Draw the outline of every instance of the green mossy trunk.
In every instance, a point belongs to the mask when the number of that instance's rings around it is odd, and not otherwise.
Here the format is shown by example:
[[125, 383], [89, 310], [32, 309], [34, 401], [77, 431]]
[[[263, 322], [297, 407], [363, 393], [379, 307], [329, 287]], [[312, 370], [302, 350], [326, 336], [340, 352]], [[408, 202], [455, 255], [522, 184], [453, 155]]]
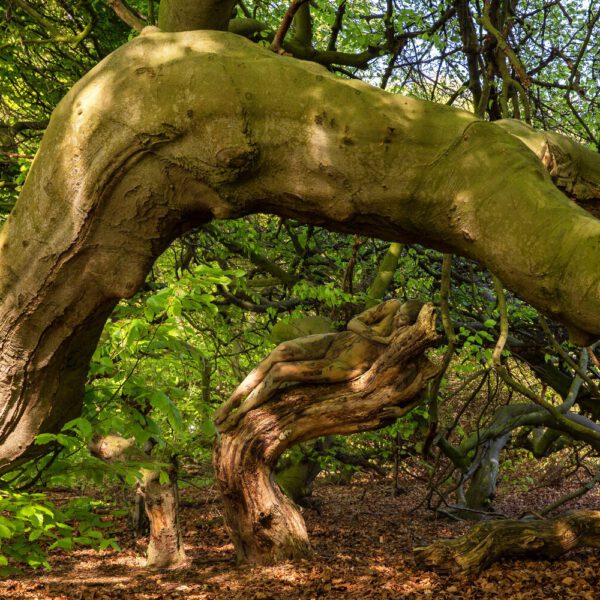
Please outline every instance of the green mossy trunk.
[[158, 27], [164, 32], [176, 32], [200, 30], [214, 30], [227, 31], [236, 0], [161, 0], [159, 8]]
[[340, 80], [321, 66], [278, 55], [227, 32], [196, 31], [184, 33], [146, 33], [112, 53], [78, 82], [55, 109], [19, 199], [0, 234], [0, 467], [27, 455], [38, 432], [55, 431], [80, 411], [87, 367], [105, 321], [118, 300], [135, 294], [155, 259], [177, 235], [213, 218], [234, 218], [256, 212], [272, 213], [341, 231], [360, 233], [398, 242], [417, 242], [477, 259], [502, 279], [505, 285], [542, 311], [566, 323], [581, 341], [600, 334], [600, 222], [571, 202], [557, 189], [540, 160], [515, 136], [460, 110], [386, 93], [361, 82]]
[[464, 511], [467, 518], [480, 518], [485, 511], [490, 509], [493, 500], [496, 494], [497, 480], [500, 467], [500, 454], [512, 435], [510, 431], [503, 435], [485, 442], [481, 451], [481, 455], [477, 460], [477, 466], [469, 485], [466, 495], [466, 507], [472, 511], [479, 511], [475, 512]]

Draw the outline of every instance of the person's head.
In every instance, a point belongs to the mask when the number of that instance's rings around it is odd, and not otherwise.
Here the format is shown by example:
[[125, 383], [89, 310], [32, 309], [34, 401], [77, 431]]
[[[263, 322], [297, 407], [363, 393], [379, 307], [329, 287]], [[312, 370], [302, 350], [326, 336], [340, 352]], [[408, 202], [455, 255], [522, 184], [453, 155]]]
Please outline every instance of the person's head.
[[425, 303], [418, 300], [408, 300], [401, 305], [394, 316], [394, 326], [397, 327], [411, 325], [415, 323], [421, 310]]

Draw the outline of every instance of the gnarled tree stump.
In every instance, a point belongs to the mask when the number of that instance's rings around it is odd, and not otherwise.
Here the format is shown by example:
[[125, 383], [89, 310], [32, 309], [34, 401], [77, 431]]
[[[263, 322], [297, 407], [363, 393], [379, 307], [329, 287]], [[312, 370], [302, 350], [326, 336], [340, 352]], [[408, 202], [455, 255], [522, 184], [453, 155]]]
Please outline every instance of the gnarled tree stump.
[[409, 411], [418, 404], [427, 381], [436, 374], [437, 368], [423, 354], [439, 340], [435, 330], [435, 315], [433, 306], [428, 304], [423, 307], [415, 324], [402, 328], [389, 346], [382, 346], [382, 352], [368, 371], [356, 379], [338, 384], [304, 384], [278, 392], [272, 399], [244, 415], [235, 427], [224, 432], [215, 447], [213, 459], [218, 482], [223, 496], [225, 522], [236, 549], [238, 561], [262, 564], [307, 556], [311, 551], [304, 520], [296, 505], [282, 493], [274, 480], [273, 469], [280, 455], [288, 448], [300, 442], [331, 434], [348, 434], [381, 428]]
[[[160, 471], [155, 469], [140, 468], [142, 479], [137, 486], [136, 494], [141, 497], [150, 525], [150, 531], [146, 566], [154, 568], [179, 568], [189, 565], [185, 552], [179, 520], [179, 505], [176, 475], [169, 469], [169, 482], [160, 483]], [[90, 453], [107, 462], [133, 462], [146, 463], [151, 460], [148, 455], [135, 446], [135, 440], [131, 438], [127, 439], [117, 435], [95, 436], [89, 445]]]
[[428, 546], [415, 549], [417, 563], [446, 571], [478, 572], [499, 559], [510, 557], [557, 558], [574, 549], [588, 546], [600, 549], [600, 511], [586, 510], [579, 510], [550, 519], [512, 520], [490, 521], [478, 524], [468, 533], [456, 539], [439, 540]]

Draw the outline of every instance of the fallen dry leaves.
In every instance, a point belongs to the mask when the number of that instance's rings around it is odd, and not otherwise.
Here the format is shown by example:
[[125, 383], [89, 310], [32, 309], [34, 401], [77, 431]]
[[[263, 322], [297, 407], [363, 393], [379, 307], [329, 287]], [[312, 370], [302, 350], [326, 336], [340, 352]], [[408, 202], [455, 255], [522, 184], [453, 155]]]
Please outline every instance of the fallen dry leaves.
[[[214, 487], [203, 490], [187, 489], [183, 491], [184, 504], [182, 518], [187, 553], [193, 562], [189, 568], [177, 571], [149, 571], [143, 568], [145, 540], [134, 540], [122, 523], [120, 540], [124, 552], [82, 550], [53, 556], [51, 573], [30, 572], [0, 583], [0, 598], [16, 598], [100, 600], [122, 598], [146, 600], [193, 599], [213, 600], [228, 599], [248, 600], [342, 598], [379, 599], [416, 598], [467, 599], [566, 599], [595, 600], [600, 598], [600, 557], [597, 549], [578, 551], [556, 562], [523, 560], [496, 564], [477, 576], [447, 575], [416, 568], [412, 554], [412, 547], [426, 544], [438, 537], [457, 536], [470, 524], [433, 519], [431, 513], [422, 508], [412, 511], [422, 497], [423, 487], [416, 481], [401, 482], [405, 493], [396, 498], [392, 497], [390, 484], [368, 478], [349, 486], [322, 485], [316, 488], [315, 496], [321, 501], [322, 515], [304, 511], [315, 552], [314, 558], [270, 567], [236, 567], [232, 548], [220, 519], [220, 503]], [[496, 508], [516, 517], [526, 508], [534, 510], [565, 493], [567, 487], [548, 491], [510, 492], [498, 495]], [[600, 493], [592, 493], [568, 507], [600, 508]]]

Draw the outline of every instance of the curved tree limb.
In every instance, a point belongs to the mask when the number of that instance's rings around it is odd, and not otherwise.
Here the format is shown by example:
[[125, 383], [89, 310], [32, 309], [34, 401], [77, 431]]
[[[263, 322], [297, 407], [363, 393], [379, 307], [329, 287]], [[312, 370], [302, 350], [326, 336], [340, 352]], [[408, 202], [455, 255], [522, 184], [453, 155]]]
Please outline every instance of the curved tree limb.
[[142, 30], [147, 24], [127, 6], [120, 0], [105, 0], [106, 3], [123, 22], [136, 31], [141, 32]]
[[318, 65], [280, 56], [227, 32], [198, 31], [181, 33], [148, 32], [111, 54], [79, 82], [55, 110], [18, 202], [0, 233], [0, 465], [24, 455], [38, 432], [55, 430], [80, 412], [86, 369], [106, 319], [119, 299], [133, 295], [143, 282], [150, 265], [174, 237], [213, 218], [233, 218], [254, 212], [269, 212], [342, 231], [376, 236], [391, 241], [420, 243], [480, 260], [514, 291], [542, 311], [566, 323], [579, 338], [600, 336], [600, 222], [570, 202], [555, 186], [538, 158], [512, 135], [465, 112], [411, 98], [395, 96], [356, 81], [342, 81]]
[[415, 324], [403, 328], [389, 346], [382, 346], [382, 352], [369, 370], [355, 380], [339, 384], [302, 384], [278, 393], [267, 402], [243, 415], [234, 427], [223, 431], [214, 449], [213, 459], [218, 483], [223, 495], [225, 521], [236, 549], [238, 560], [263, 564], [285, 559], [302, 557], [311, 552], [304, 522], [296, 507], [273, 482], [272, 472], [278, 459], [285, 450], [295, 444], [326, 435], [352, 433], [380, 428], [411, 410], [419, 401], [428, 381], [438, 370], [424, 355], [425, 350], [437, 342], [434, 307], [429, 304], [424, 306]]

